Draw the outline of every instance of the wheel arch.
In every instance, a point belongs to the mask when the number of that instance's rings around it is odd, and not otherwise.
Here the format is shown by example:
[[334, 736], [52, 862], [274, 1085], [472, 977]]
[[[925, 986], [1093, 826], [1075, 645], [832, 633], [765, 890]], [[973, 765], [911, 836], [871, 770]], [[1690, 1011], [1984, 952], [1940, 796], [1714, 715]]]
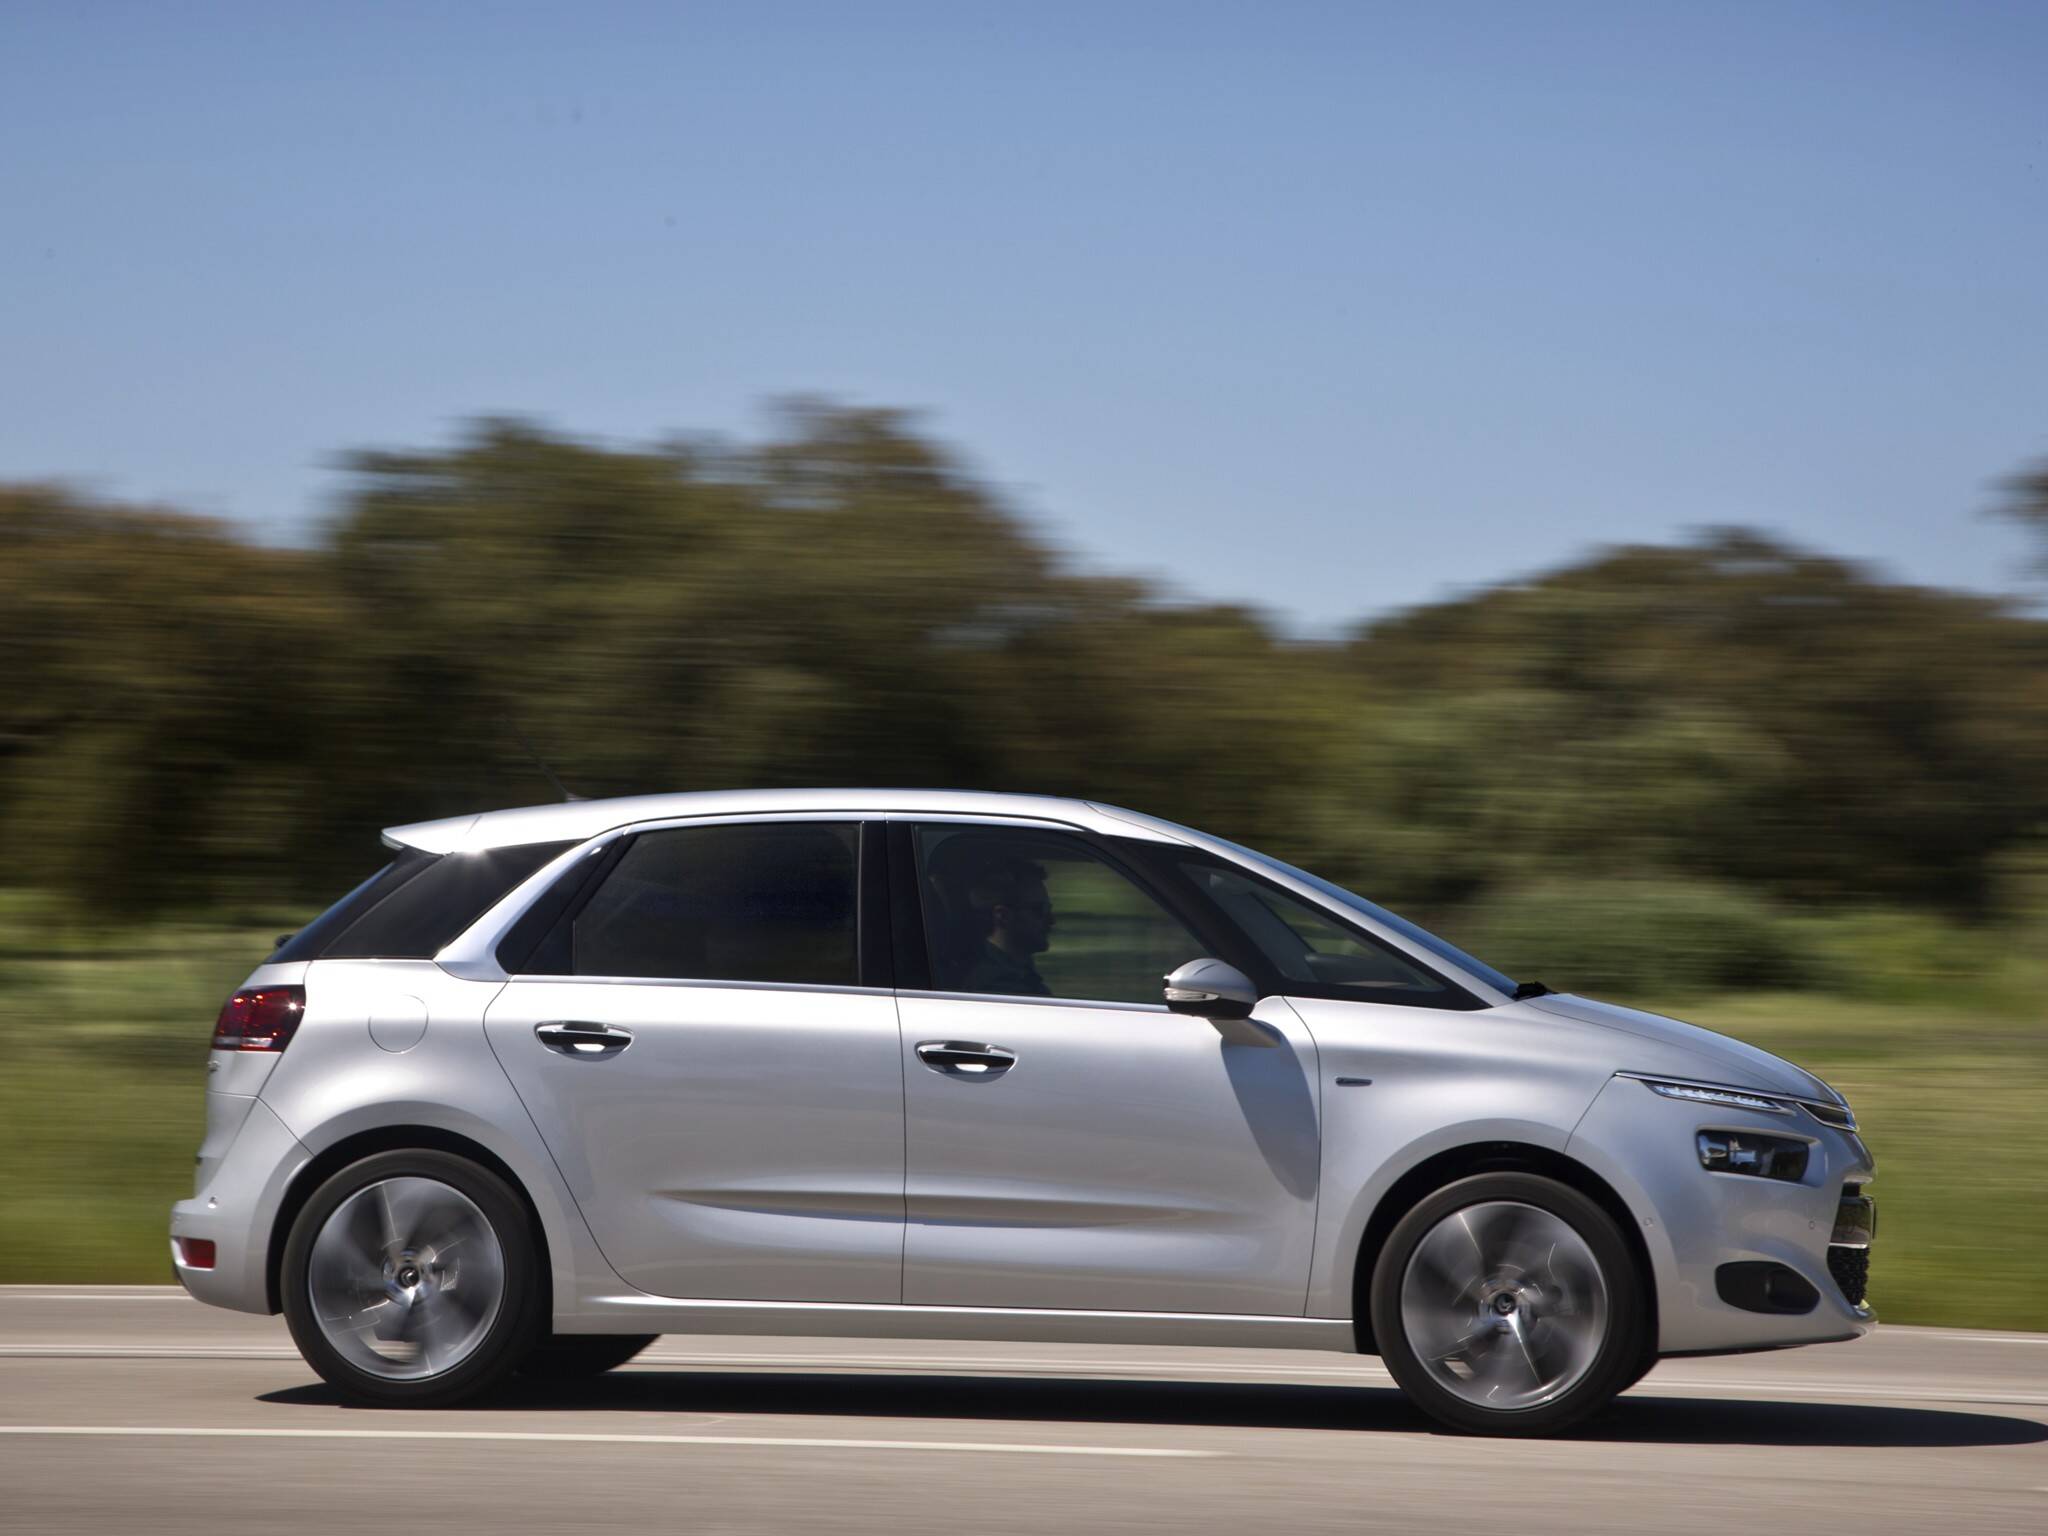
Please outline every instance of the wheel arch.
[[471, 1160], [503, 1180], [513, 1192], [525, 1213], [536, 1252], [541, 1318], [553, 1315], [553, 1262], [547, 1227], [525, 1182], [504, 1159], [483, 1144], [456, 1131], [420, 1124], [396, 1124], [369, 1128], [344, 1137], [316, 1154], [289, 1182], [270, 1227], [264, 1272], [267, 1308], [273, 1315], [282, 1309], [281, 1273], [284, 1253], [293, 1224], [316, 1190], [333, 1174], [363, 1158], [384, 1152], [421, 1149], [448, 1153]]
[[1359, 1353], [1379, 1353], [1372, 1332], [1369, 1296], [1373, 1273], [1388, 1237], [1404, 1215], [1429, 1194], [1463, 1177], [1488, 1172], [1525, 1172], [1551, 1177], [1593, 1200], [1617, 1222], [1636, 1266], [1649, 1312], [1646, 1322], [1649, 1339], [1658, 1338], [1658, 1305], [1656, 1273], [1637, 1218], [1618, 1192], [1593, 1169], [1560, 1151], [1525, 1142], [1492, 1140], [1464, 1144], [1437, 1152], [1406, 1170], [1381, 1196], [1365, 1226], [1355, 1257], [1351, 1288], [1353, 1322]]

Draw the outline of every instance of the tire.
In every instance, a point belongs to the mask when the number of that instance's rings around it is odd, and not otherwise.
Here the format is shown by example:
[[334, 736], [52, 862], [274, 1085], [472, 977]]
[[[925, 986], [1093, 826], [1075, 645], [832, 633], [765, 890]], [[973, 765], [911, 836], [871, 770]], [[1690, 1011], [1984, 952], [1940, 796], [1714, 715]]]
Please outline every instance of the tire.
[[450, 1153], [421, 1149], [376, 1153], [337, 1172], [316, 1190], [293, 1222], [283, 1256], [279, 1290], [293, 1340], [309, 1364], [347, 1401], [364, 1406], [425, 1408], [449, 1405], [498, 1384], [528, 1353], [542, 1326], [538, 1255], [524, 1206], [505, 1181], [485, 1168]]
[[1655, 1367], [1660, 1362], [1660, 1357], [1652, 1347], [1647, 1347], [1637, 1362], [1631, 1369], [1620, 1391], [1624, 1392], [1638, 1385]]
[[1555, 1180], [1526, 1173], [1489, 1173], [1463, 1178], [1425, 1197], [1398, 1222], [1381, 1251], [1370, 1285], [1370, 1319], [1384, 1364], [1421, 1410], [1454, 1430], [1490, 1435], [1541, 1435], [1568, 1429], [1603, 1408], [1644, 1370], [1649, 1350], [1643, 1281], [1618, 1225], [1595, 1201]]
[[659, 1335], [573, 1335], [553, 1334], [535, 1346], [517, 1369], [527, 1377], [544, 1380], [567, 1381], [597, 1376], [626, 1363], [654, 1342]]

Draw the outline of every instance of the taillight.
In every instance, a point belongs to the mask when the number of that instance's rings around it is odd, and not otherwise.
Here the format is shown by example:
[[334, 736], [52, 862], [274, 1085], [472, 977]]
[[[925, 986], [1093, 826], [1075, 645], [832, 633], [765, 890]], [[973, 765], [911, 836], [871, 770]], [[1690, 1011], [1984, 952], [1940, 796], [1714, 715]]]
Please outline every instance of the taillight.
[[281, 1052], [289, 1042], [305, 1009], [305, 989], [300, 986], [281, 986], [238, 991], [224, 1005], [217, 1020], [212, 1045], [216, 1050]]

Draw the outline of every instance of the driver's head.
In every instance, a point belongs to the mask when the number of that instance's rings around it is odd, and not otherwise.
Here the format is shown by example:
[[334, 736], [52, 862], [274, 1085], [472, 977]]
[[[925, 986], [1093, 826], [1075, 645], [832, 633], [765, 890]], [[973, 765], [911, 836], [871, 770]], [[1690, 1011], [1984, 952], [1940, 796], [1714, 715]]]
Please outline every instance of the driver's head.
[[1016, 855], [995, 857], [978, 868], [969, 888], [969, 904], [977, 918], [984, 938], [1012, 955], [1028, 957], [1048, 950], [1054, 920], [1043, 866]]

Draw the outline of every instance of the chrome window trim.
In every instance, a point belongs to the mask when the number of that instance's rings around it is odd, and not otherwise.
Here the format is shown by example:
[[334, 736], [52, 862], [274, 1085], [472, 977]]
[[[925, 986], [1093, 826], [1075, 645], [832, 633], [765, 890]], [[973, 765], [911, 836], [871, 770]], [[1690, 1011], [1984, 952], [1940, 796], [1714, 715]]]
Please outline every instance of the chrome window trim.
[[848, 984], [781, 982], [697, 978], [573, 975], [550, 973], [513, 973], [507, 981], [536, 984], [661, 987], [666, 988], [792, 992], [889, 997], [895, 995], [892, 989]]
[[926, 813], [903, 810], [891, 810], [870, 818], [886, 822], [905, 822], [917, 824], [959, 824], [989, 826], [1013, 826], [1042, 831], [1053, 831], [1080, 835], [1084, 840], [1094, 834], [1083, 824], [1044, 817], [1030, 817], [1000, 813], [941, 812]]
[[925, 989], [899, 989], [893, 994], [901, 998], [1014, 1005], [1028, 1005], [1165, 1014], [1173, 1012], [1163, 1002], [1158, 1004], [1007, 994], [991, 994]]

